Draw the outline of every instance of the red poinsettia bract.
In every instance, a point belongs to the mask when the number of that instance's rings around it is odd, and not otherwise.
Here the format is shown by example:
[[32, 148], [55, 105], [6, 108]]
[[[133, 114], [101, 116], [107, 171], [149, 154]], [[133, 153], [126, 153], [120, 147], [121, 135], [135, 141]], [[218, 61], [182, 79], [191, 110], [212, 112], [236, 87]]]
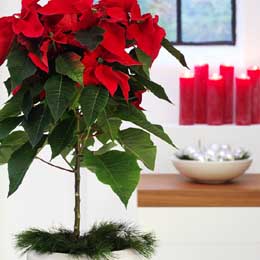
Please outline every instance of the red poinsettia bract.
[[[128, 102], [130, 90], [129, 80], [131, 76], [129, 72], [129, 67], [142, 65], [130, 51], [134, 48], [138, 47], [153, 60], [158, 56], [162, 41], [165, 36], [165, 30], [158, 25], [158, 16], [153, 17], [151, 14], [142, 14], [137, 0], [101, 0], [96, 4], [91, 0], [49, 0], [46, 5], [40, 7], [39, 0], [22, 0], [22, 9], [20, 14], [16, 14], [8, 17], [0, 18], [0, 65], [4, 62], [14, 42], [21, 46], [26, 51], [28, 56], [37, 69], [37, 74], [39, 71], [49, 74], [55, 72], [55, 61], [58, 56], [71, 50], [75, 51], [77, 55], [81, 55], [82, 62], [85, 68], [83, 77], [85, 86], [90, 85], [101, 85], [108, 89], [112, 97], [117, 91], [119, 87], [124, 97]], [[97, 48], [93, 49], [88, 49], [77, 37], [78, 32], [90, 30], [95, 27], [102, 28], [104, 32]], [[137, 98], [132, 104], [141, 109], [140, 105], [143, 92], [138, 92], [132, 91]], [[13, 91], [13, 95], [17, 93], [21, 87], [19, 86]], [[43, 99], [45, 94], [40, 95]]]

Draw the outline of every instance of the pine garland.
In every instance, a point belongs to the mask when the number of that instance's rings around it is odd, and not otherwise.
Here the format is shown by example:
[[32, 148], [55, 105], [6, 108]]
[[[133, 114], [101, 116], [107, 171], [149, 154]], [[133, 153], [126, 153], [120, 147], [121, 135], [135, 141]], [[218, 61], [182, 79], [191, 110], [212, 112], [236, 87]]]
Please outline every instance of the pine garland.
[[34, 251], [40, 254], [62, 253], [71, 255], [76, 257], [85, 256], [94, 260], [109, 259], [114, 259], [113, 252], [128, 249], [134, 250], [139, 254], [147, 259], [151, 258], [154, 253], [156, 246], [156, 241], [155, 236], [151, 233], [142, 233], [135, 227], [125, 223], [105, 222], [94, 226], [89, 232], [82, 235], [76, 241], [73, 232], [65, 229], [55, 229], [48, 232], [40, 229], [31, 229], [16, 235], [16, 247], [23, 252], [23, 254], [29, 251]]

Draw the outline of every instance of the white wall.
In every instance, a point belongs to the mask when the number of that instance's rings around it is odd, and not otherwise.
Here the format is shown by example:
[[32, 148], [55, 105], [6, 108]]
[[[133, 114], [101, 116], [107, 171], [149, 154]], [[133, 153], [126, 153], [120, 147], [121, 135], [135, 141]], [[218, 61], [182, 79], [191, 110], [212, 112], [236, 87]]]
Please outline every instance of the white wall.
[[[156, 230], [160, 241], [160, 246], [156, 260], [209, 260], [221, 259], [226, 260], [255, 260], [260, 258], [260, 236], [258, 220], [260, 216], [260, 209], [194, 209], [190, 208], [182, 209], [139, 209], [139, 220], [144, 228]], [[13, 234], [31, 226], [47, 228], [53, 226], [63, 225], [67, 227], [72, 227], [73, 199], [71, 195], [73, 187], [72, 175], [63, 174], [38, 162], [34, 162], [20, 189], [10, 200], [6, 199], [8, 184], [7, 172], [6, 167], [1, 167], [0, 182], [0, 260], [14, 260], [23, 259], [18, 257], [13, 248]], [[256, 155], [260, 154], [259, 140], [258, 136], [259, 126], [245, 127], [208, 127], [204, 126], [184, 127], [177, 126], [178, 118], [178, 75], [183, 70], [176, 61], [163, 50], [154, 66], [152, 74], [154, 79], [163, 85], [176, 105], [172, 106], [162, 101], [158, 106], [158, 100], [148, 95], [144, 101], [144, 106], [150, 119], [165, 126], [168, 132], [178, 146], [194, 143], [201, 139], [206, 142], [220, 142], [246, 146]], [[251, 65], [260, 64], [260, 55], [258, 51], [260, 44], [260, 35], [258, 31], [260, 2], [256, 0], [237, 0], [238, 10], [238, 42], [236, 46], [200, 47], [179, 47], [186, 56], [190, 67], [199, 62], [209, 62], [212, 66], [213, 73], [221, 62], [227, 62], [234, 63], [237, 67], [238, 72]], [[84, 186], [84, 201], [88, 200], [88, 208], [83, 207], [83, 214], [91, 213], [91, 218], [87, 215], [88, 221], [93, 222], [95, 218], [103, 219], [108, 211], [108, 218], [119, 212], [120, 218], [129, 217], [134, 220], [136, 213], [135, 202], [133, 198], [129, 214], [124, 213], [116, 197], [108, 196], [107, 189], [94, 186], [95, 180], [88, 181], [88, 187]], [[155, 139], [159, 146], [156, 172], [174, 172], [170, 161], [173, 151], [170, 147]], [[13, 0], [0, 3], [0, 16], [12, 13], [19, 10], [20, 0]], [[260, 172], [260, 164], [256, 159], [251, 169], [252, 172]], [[4, 81], [7, 76], [6, 69], [0, 68], [0, 82]], [[108, 206], [112, 199], [115, 208], [113, 212], [109, 211]], [[46, 158], [50, 156], [49, 150], [45, 150], [42, 156]], [[0, 90], [0, 100], [4, 100], [3, 86]], [[83, 220], [83, 228], [87, 229], [87, 223]], [[100, 202], [91, 199], [93, 194]], [[110, 197], [109, 201], [102, 200], [102, 195], [104, 199]], [[83, 184], [87, 182], [84, 175]]]
[[[144, 208], [139, 210], [139, 219], [142, 225], [149, 230], [155, 230], [159, 239], [159, 246], [158, 253], [154, 260], [220, 260], [260, 260], [260, 227], [259, 223], [260, 209], [256, 208], [162, 208]], [[205, 143], [228, 143], [236, 146], [241, 145], [249, 148], [254, 155], [254, 162], [249, 172], [260, 173], [260, 162], [257, 157], [260, 153], [259, 126], [242, 127], [234, 126], [209, 127], [203, 126], [184, 127], [177, 125], [178, 119], [179, 107], [178, 75], [183, 71], [163, 50], [153, 69], [153, 78], [165, 86], [176, 106], [171, 106], [166, 103], [159, 106], [155, 105], [156, 99], [150, 96], [146, 98], [144, 107], [147, 108], [149, 117], [155, 122], [159, 122], [165, 126], [167, 131], [179, 147], [185, 146], [201, 140]], [[259, 10], [260, 4], [259, 0], [237, 0], [238, 10], [238, 23], [237, 27], [238, 41], [236, 46], [200, 47], [190, 47], [186, 46], [180, 48], [187, 58], [190, 67], [197, 63], [208, 62], [211, 66], [211, 72], [218, 70], [218, 65], [222, 62], [228, 62], [236, 65], [237, 73], [241, 73], [247, 67], [253, 65], [260, 65], [260, 55], [259, 51], [260, 37], [258, 26], [260, 22]], [[166, 145], [156, 139], [159, 146], [159, 154], [156, 166], [156, 172], [164, 173], [175, 172], [170, 161], [173, 151]]]

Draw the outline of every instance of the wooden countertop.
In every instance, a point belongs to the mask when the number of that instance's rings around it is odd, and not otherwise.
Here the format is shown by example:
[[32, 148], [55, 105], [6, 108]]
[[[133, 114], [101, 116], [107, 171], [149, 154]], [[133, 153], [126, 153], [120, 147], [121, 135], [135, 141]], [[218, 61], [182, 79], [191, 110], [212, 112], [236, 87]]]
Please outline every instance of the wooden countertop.
[[260, 174], [247, 174], [235, 180], [231, 183], [218, 185], [198, 184], [191, 181], [179, 175], [173, 174], [146, 174], [142, 176], [141, 181], [138, 187], [138, 206], [141, 207], [260, 207]]

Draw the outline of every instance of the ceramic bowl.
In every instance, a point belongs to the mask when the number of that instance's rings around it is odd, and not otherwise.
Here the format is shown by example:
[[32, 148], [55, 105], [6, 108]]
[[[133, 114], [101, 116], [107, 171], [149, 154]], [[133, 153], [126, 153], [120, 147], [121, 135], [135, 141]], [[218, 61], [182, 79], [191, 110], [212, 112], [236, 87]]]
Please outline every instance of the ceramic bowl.
[[251, 158], [243, 160], [232, 161], [216, 162], [205, 162], [186, 160], [182, 160], [177, 158], [173, 158], [173, 163], [176, 169], [183, 175], [195, 181], [200, 183], [215, 184], [219, 184], [223, 183], [228, 182], [244, 174], [251, 165], [253, 160]]

